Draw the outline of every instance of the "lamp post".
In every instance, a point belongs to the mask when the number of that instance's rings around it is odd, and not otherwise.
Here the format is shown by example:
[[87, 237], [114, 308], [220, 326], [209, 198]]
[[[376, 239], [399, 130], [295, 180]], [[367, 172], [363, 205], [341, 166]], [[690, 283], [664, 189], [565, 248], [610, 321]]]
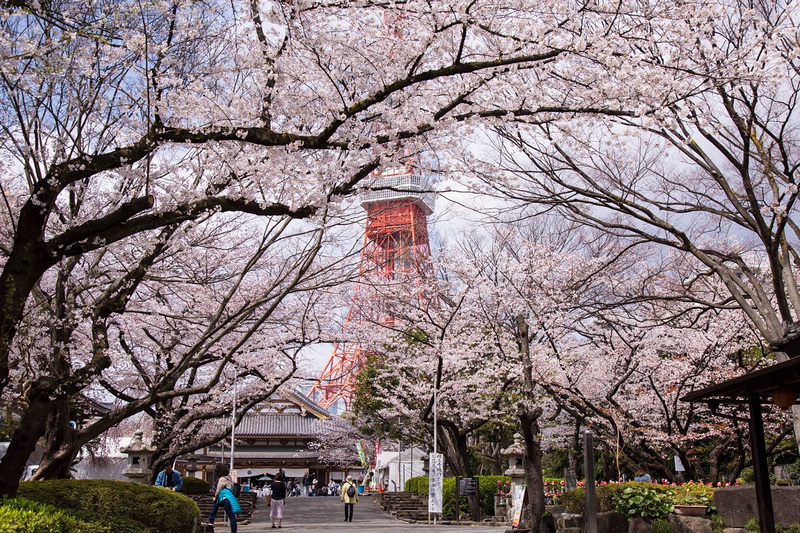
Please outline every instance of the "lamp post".
[[437, 390], [438, 386], [437, 379], [434, 380], [433, 399], [433, 453], [436, 454], [437, 452], [437, 443], [438, 439], [437, 434]]
[[443, 462], [442, 457], [438, 454], [437, 443], [438, 439], [437, 428], [438, 421], [437, 404], [438, 375], [434, 378], [433, 401], [433, 452], [430, 456], [429, 485], [429, 496], [428, 500], [429, 514], [429, 523], [431, 514], [433, 514], [434, 519], [433, 523], [436, 524], [436, 514], [442, 514], [443, 467]]
[[[235, 428], [236, 424], [235, 420], [236, 416], [237, 387], [237, 376], [235, 373], [234, 378], [232, 409], [231, 432], [231, 446], [230, 465], [230, 469], [232, 473], [234, 470], [234, 451], [235, 445], [234, 441], [235, 437]], [[236, 480], [238, 483], [238, 475]]]

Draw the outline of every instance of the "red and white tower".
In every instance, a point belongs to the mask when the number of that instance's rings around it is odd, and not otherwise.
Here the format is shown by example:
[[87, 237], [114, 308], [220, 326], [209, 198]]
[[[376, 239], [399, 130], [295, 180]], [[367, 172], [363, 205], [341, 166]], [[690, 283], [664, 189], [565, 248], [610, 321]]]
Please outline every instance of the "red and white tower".
[[[406, 280], [414, 278], [429, 270], [430, 249], [428, 234], [428, 216], [433, 213], [434, 201], [431, 181], [426, 178], [418, 168], [408, 166], [403, 168], [389, 169], [380, 174], [370, 183], [370, 187], [361, 196], [361, 205], [367, 212], [366, 228], [359, 269], [360, 279], [378, 281]], [[350, 342], [338, 342], [308, 396], [325, 409], [338, 404], [346, 410], [351, 409], [357, 376], [369, 351], [369, 347]], [[374, 323], [380, 317], [366, 317], [356, 302], [350, 308], [344, 328], [353, 323], [369, 321]], [[359, 292], [360, 280], [354, 289]]]

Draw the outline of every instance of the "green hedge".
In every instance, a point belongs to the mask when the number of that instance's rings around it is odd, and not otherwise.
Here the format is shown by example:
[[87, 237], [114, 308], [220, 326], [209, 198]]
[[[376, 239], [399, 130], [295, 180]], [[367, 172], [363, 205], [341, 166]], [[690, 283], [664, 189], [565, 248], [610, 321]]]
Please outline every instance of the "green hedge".
[[183, 486], [180, 493], [187, 494], [204, 494], [210, 492], [211, 488], [211, 483], [202, 479], [191, 477], [183, 477]]
[[[479, 493], [481, 505], [484, 514], [491, 516], [494, 514], [494, 495], [498, 493], [497, 486], [497, 482], [500, 481], [504, 484], [511, 479], [507, 476], [479, 476]], [[443, 509], [443, 517], [454, 518], [456, 515], [455, 509], [456, 491], [456, 477], [445, 477], [443, 480], [443, 499], [442, 503]], [[423, 494], [428, 494], [428, 476], [419, 476], [407, 480], [405, 486], [405, 491]], [[462, 513], [469, 513], [469, 506], [466, 496], [460, 497], [460, 508]]]
[[5, 533], [142, 533], [145, 527], [141, 522], [114, 517], [110, 519], [104, 517], [101, 524], [97, 517], [89, 518], [83, 513], [59, 509], [54, 506], [33, 501], [19, 497], [14, 499], [3, 499], [0, 503], [0, 532]]
[[194, 522], [200, 520], [200, 513], [196, 504], [189, 497], [162, 488], [130, 482], [103, 480], [50, 480], [20, 483], [18, 496], [60, 508], [79, 512], [81, 516], [94, 516], [105, 523], [108, 517], [118, 517], [123, 519], [139, 521], [147, 527], [156, 528], [159, 532], [180, 533], [190, 533]]

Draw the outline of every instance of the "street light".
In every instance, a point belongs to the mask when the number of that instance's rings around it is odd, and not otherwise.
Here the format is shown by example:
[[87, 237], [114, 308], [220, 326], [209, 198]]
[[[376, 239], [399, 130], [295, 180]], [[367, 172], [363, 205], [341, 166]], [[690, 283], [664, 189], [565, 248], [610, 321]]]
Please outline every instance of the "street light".
[[[238, 378], [237, 374], [235, 372], [234, 379], [232, 407], [231, 435], [231, 448], [230, 465], [230, 469], [233, 473], [234, 468], [235, 428], [236, 424], [235, 420], [236, 416], [237, 377]], [[238, 475], [237, 478], [238, 483]]]

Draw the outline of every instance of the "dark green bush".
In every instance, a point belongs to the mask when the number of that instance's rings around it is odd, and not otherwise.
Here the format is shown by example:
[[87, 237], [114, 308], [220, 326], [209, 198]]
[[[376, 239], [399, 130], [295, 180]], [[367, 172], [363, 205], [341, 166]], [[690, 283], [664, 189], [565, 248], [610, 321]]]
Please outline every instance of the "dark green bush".
[[405, 484], [404, 490], [408, 492], [412, 492], [420, 494], [428, 494], [428, 490], [429, 480], [428, 476], [419, 476], [408, 479]]
[[107, 516], [140, 521], [147, 527], [156, 528], [159, 532], [182, 533], [190, 533], [194, 521], [199, 519], [199, 510], [196, 504], [187, 496], [161, 488], [132, 482], [104, 480], [51, 480], [20, 483], [18, 495], [35, 501], [52, 505], [61, 509], [73, 510], [94, 515], [105, 522]]
[[183, 486], [181, 490], [182, 494], [204, 494], [210, 492], [211, 486], [210, 482], [198, 478], [190, 477], [183, 477]]
[[[497, 481], [504, 483], [511, 479], [507, 476], [479, 476], [479, 493], [481, 508], [484, 514], [490, 516], [494, 514], [494, 495], [497, 494]], [[456, 477], [445, 477], [443, 481], [443, 498], [442, 503], [443, 517], [452, 518], [456, 517], [456, 481]], [[428, 494], [428, 476], [420, 476], [407, 480], [405, 486], [405, 490], [422, 494]], [[462, 513], [469, 513], [469, 505], [466, 496], [460, 496], [460, 508]]]
[[13, 499], [4, 499], [0, 504], [0, 530], [4, 533], [141, 533], [144, 529], [144, 525], [136, 521], [116, 519], [99, 521], [97, 516], [88, 517], [81, 513], [56, 508], [54, 506], [33, 501], [20, 497]]

